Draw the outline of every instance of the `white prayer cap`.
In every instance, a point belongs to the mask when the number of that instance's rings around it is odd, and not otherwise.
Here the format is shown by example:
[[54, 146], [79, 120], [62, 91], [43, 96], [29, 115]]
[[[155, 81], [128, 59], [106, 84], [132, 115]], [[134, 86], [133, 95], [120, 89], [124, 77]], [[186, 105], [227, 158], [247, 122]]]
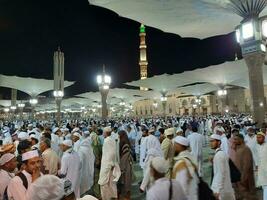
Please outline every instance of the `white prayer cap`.
[[174, 128], [169, 128], [164, 131], [165, 136], [167, 136], [174, 135], [175, 131]]
[[0, 159], [0, 166], [3, 166], [4, 165], [15, 157], [15, 155], [10, 153], [5, 153], [7, 154], [2, 155]]
[[105, 127], [103, 130], [103, 132], [112, 132], [112, 131], [111, 127], [107, 126], [109, 127]]
[[162, 173], [166, 173], [168, 171], [169, 167], [168, 163], [164, 158], [160, 157], [154, 157], [151, 162], [151, 165], [157, 172]]
[[29, 139], [29, 134], [26, 132], [20, 132], [18, 135], [18, 139], [21, 140], [25, 140]]
[[33, 127], [33, 124], [28, 124], [28, 127]]
[[218, 120], [216, 124], [222, 124], [223, 123], [222, 120]]
[[225, 131], [223, 127], [217, 127], [215, 128], [216, 132], [218, 131], [224, 133]]
[[182, 136], [177, 136], [174, 138], [174, 142], [180, 144], [184, 146], [189, 146], [189, 140], [186, 138]]
[[80, 133], [76, 132], [72, 134], [74, 135], [72, 136], [75, 136], [81, 138], [81, 137]]
[[25, 153], [22, 154], [22, 161], [25, 161], [35, 157], [39, 157], [39, 154], [37, 150], [32, 150], [34, 151], [29, 151]]
[[69, 140], [65, 140], [61, 143], [64, 145], [70, 147], [72, 147], [72, 140], [71, 140], [67, 139]]
[[72, 132], [72, 133], [77, 132], [79, 132], [81, 130], [77, 127], [73, 129]]
[[183, 131], [179, 126], [176, 130], [176, 133], [183, 132]]
[[40, 177], [35, 181], [31, 184], [28, 190], [27, 195], [28, 199], [37, 200], [42, 200], [46, 199], [53, 200], [58, 200], [62, 199], [65, 193], [64, 188], [64, 181], [56, 176], [52, 175], [44, 175]]
[[221, 141], [221, 136], [217, 134], [213, 134], [209, 137], [212, 139]]
[[248, 129], [253, 129], [254, 131], [254, 127], [250, 126], [249, 126], [245, 129], [250, 130]]
[[90, 135], [90, 132], [88, 131], [84, 131], [83, 134], [86, 135]]
[[94, 198], [96, 197], [89, 195], [87, 195], [82, 198], [77, 199], [79, 200], [97, 200], [97, 198]]
[[57, 127], [53, 129], [52, 132], [53, 133], [55, 133], [60, 129]]
[[69, 132], [69, 129], [68, 128], [64, 128], [65, 133], [66, 132]]
[[148, 132], [151, 133], [155, 132], [155, 128], [153, 127], [151, 127]]
[[36, 139], [35, 140], [39, 141], [38, 137], [34, 134], [30, 135], [31, 140], [32, 139]]

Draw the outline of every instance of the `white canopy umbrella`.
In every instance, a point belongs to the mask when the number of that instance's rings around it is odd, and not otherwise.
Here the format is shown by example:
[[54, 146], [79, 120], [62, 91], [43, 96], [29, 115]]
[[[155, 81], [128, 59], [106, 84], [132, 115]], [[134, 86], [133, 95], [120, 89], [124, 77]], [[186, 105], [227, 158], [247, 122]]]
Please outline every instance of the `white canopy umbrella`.
[[[229, 8], [231, 6], [229, 0], [161, 0], [163, 1], [155, 0], [89, 0], [89, 3], [109, 9], [117, 13], [121, 16], [138, 21], [138, 22], [146, 24], [153, 27], [158, 28], [164, 31], [174, 33], [184, 37], [206, 38], [211, 36], [225, 34], [234, 31], [235, 26], [237, 26], [242, 19]], [[267, 8], [260, 14], [264, 15], [267, 14]]]
[[204, 83], [202, 84], [198, 84], [182, 87], [178, 89], [180, 91], [186, 94], [197, 96], [201, 96], [208, 93], [215, 91], [216, 91], [221, 88], [219, 88], [219, 87], [213, 84], [208, 83]]
[[[54, 81], [52, 80], [40, 79], [32, 78], [28, 78], [13, 76], [0, 75], [0, 86], [3, 87], [12, 88], [17, 89], [26, 93], [32, 97], [35, 97], [40, 94], [44, 92], [49, 91], [54, 89]], [[64, 86], [67, 87], [68, 87], [74, 84], [75, 82], [64, 81]]]

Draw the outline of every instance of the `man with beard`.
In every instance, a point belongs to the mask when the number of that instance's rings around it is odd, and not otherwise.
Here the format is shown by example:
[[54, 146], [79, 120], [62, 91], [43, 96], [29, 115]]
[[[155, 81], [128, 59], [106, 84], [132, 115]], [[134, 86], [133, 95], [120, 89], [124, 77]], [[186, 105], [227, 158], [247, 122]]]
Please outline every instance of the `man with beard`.
[[241, 174], [241, 180], [237, 184], [236, 192], [237, 196], [237, 200], [239, 199], [254, 200], [255, 198], [255, 183], [253, 169], [253, 159], [251, 151], [245, 144], [244, 140], [244, 136], [241, 134], [237, 134], [234, 138], [234, 142], [236, 146], [236, 155], [235, 160], [233, 160], [236, 166], [239, 170]]
[[9, 199], [18, 200], [25, 200], [26, 198], [26, 193], [28, 188], [31, 184], [33, 182], [41, 175], [40, 171], [41, 165], [41, 158], [40, 158], [37, 150], [33, 150], [22, 154], [22, 161], [24, 164], [24, 170], [16, 176], [12, 178], [8, 186], [7, 191], [8, 197]]

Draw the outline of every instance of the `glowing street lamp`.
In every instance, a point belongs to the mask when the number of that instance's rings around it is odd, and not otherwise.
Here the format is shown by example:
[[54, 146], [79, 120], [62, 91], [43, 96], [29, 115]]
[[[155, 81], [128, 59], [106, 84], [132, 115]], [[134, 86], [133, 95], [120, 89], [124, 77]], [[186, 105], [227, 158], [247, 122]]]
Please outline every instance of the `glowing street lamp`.
[[103, 66], [103, 70], [102, 74], [97, 76], [97, 83], [99, 87], [99, 89], [101, 96], [101, 100], [102, 106], [101, 104], [102, 110], [102, 119], [106, 119], [108, 116], [107, 100], [107, 96], [109, 91], [109, 89], [111, 82], [111, 77], [105, 73], [105, 66]]
[[39, 101], [35, 98], [31, 99], [29, 100], [31, 101], [29, 101], [32, 106], [35, 106], [38, 102]]
[[222, 89], [217, 91], [218, 96], [223, 96], [227, 95], [227, 90], [226, 89]]
[[13, 111], [14, 111], [18, 108], [16, 106], [12, 106], [9, 108]]
[[267, 16], [259, 17], [260, 13], [264, 10], [267, 4], [266, 0], [244, 0], [240, 1], [234, 0], [230, 0], [233, 10], [237, 14], [243, 18], [240, 24], [235, 28], [236, 38], [237, 42], [239, 43], [241, 47], [242, 55], [247, 65], [248, 69], [249, 81], [252, 103], [253, 117], [255, 122], [257, 122], [257, 126], [261, 126], [264, 121], [265, 115], [264, 95], [263, 72], [262, 67], [265, 61], [266, 48], [267, 38]]

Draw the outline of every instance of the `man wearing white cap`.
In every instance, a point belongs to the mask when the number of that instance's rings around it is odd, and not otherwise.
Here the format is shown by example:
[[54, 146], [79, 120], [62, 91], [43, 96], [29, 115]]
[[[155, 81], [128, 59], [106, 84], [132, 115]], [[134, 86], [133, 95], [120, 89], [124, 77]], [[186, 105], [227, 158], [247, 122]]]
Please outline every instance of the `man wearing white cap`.
[[257, 135], [257, 140], [258, 144], [257, 148], [258, 156], [258, 167], [257, 165], [258, 173], [258, 185], [262, 187], [263, 189], [263, 200], [267, 200], [267, 162], [267, 144], [265, 141], [266, 136], [265, 133], [261, 132], [258, 132]]
[[112, 129], [109, 127], [105, 127], [103, 131], [104, 136], [104, 138], [105, 136], [102, 153], [103, 152], [102, 156], [100, 172], [98, 184], [100, 185], [101, 194], [102, 200], [106, 200], [115, 199], [117, 198], [117, 186], [116, 182], [118, 181], [120, 174], [116, 177], [114, 173], [116, 170], [120, 173], [120, 169], [118, 163], [118, 159], [119, 159], [117, 154], [116, 147], [117, 146], [115, 141], [111, 136]]
[[72, 184], [72, 187], [75, 193], [76, 198], [79, 198], [80, 196], [80, 179], [81, 165], [80, 158], [77, 152], [73, 151], [72, 146], [72, 141], [70, 140], [65, 140], [60, 146], [61, 150], [63, 151], [63, 155], [61, 161], [61, 167], [58, 173], [61, 177], [64, 177], [70, 180]]
[[199, 129], [195, 126], [192, 126], [192, 131], [191, 133], [188, 137], [189, 142], [191, 151], [191, 153], [196, 161], [197, 161], [198, 167], [198, 172], [199, 176], [202, 176], [202, 169], [203, 155], [203, 151], [204, 139], [202, 135], [197, 132], [198, 130]]
[[166, 138], [163, 141], [161, 145], [161, 148], [163, 152], [165, 160], [167, 161], [169, 165], [169, 169], [166, 175], [168, 177], [172, 176], [171, 175], [171, 169], [173, 166], [174, 147], [172, 141], [175, 132], [174, 128], [170, 128], [165, 130], [164, 134]]
[[179, 182], [176, 180], [166, 178], [165, 175], [168, 171], [169, 169], [169, 165], [167, 161], [164, 158], [160, 157], [154, 157], [151, 162], [150, 173], [153, 177], [155, 181], [154, 183], [148, 191], [146, 200], [187, 200], [187, 199], [181, 186]]
[[95, 157], [93, 151], [93, 149], [91, 145], [91, 141], [89, 135], [89, 130], [87, 134], [86, 130], [83, 134], [86, 138], [82, 140], [79, 147], [78, 152], [80, 158], [81, 164], [82, 162], [81, 176], [80, 193], [83, 194], [89, 190], [93, 185], [94, 181], [94, 167]]
[[41, 165], [41, 158], [40, 158], [37, 150], [33, 150], [22, 154], [22, 162], [24, 163], [24, 167], [25, 167], [23, 171], [13, 178], [11, 180], [8, 186], [7, 191], [8, 197], [9, 199], [18, 200], [25, 200], [26, 198], [26, 194], [27, 190], [31, 183], [35, 181], [41, 175], [40, 171]]
[[258, 161], [257, 155], [258, 157], [257, 150], [257, 137], [255, 133], [255, 129], [251, 126], [250, 126], [248, 127], [247, 128], [247, 134], [244, 139], [246, 144], [250, 149], [252, 153], [253, 158], [254, 170], [257, 165], [257, 159]]
[[76, 132], [74, 132], [72, 136], [73, 146], [73, 150], [77, 152], [78, 152], [78, 151], [80, 147], [81, 141], [81, 137], [80, 133]]
[[229, 163], [229, 159], [227, 155], [222, 151], [220, 147], [221, 145], [221, 138], [222, 137], [217, 134], [213, 134], [210, 138], [210, 143], [211, 149], [215, 150], [215, 155], [213, 159], [213, 173], [214, 175], [212, 180], [211, 189], [212, 189], [215, 196], [216, 197], [221, 200], [235, 200], [234, 190], [233, 190], [231, 182], [230, 172]]
[[153, 157], [163, 157], [163, 154], [160, 143], [158, 138], [153, 135], [155, 131], [155, 127], [151, 127], [148, 132], [149, 135], [146, 138], [146, 153], [144, 163], [145, 163], [144, 170], [144, 176], [142, 182], [140, 186], [140, 191], [144, 191], [148, 189], [152, 183], [153, 181], [150, 176], [150, 163]]
[[54, 128], [51, 134], [51, 148], [58, 154], [56, 155], [60, 155], [59, 140], [58, 132], [60, 132], [60, 130], [57, 126], [56, 128]]
[[225, 134], [225, 131], [223, 127], [218, 127], [220, 128], [215, 129], [215, 134], [220, 136], [221, 140], [221, 145], [220, 149], [228, 156], [229, 156], [229, 147], [228, 140]]
[[174, 178], [178, 181], [179, 181], [187, 198], [187, 199], [194, 200], [198, 200], [198, 178], [197, 174], [196, 169], [197, 164], [192, 155], [188, 150], [189, 146], [189, 141], [187, 138], [180, 136], [176, 136], [174, 139], [174, 144], [176, 157], [174, 158], [175, 164], [173, 168], [173, 174], [172, 172], [173, 178]]
[[6, 196], [7, 195], [7, 191], [6, 189], [11, 179], [15, 176], [14, 171], [16, 169], [17, 165], [16, 159], [15, 155], [10, 153], [5, 153], [7, 154], [2, 155], [0, 159], [0, 195], [0, 199], [2, 200], [4, 197], [4, 192]]

